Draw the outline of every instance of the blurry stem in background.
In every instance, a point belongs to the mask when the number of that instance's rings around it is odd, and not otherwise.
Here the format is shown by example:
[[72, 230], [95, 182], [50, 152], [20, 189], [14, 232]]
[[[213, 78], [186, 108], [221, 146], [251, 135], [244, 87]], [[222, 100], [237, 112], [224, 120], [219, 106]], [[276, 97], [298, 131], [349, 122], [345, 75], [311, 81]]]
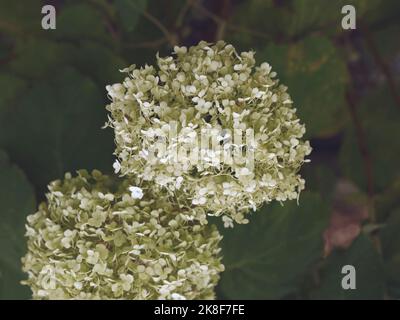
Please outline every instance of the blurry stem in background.
[[361, 29], [364, 35], [365, 40], [368, 48], [371, 52], [376, 64], [381, 70], [387, 80], [390, 91], [397, 106], [400, 110], [400, 96], [397, 91], [395, 81], [391, 72], [390, 69], [382, 58], [377, 47], [375, 43], [372, 35], [367, 25], [362, 23], [361, 25]]
[[182, 25], [185, 17], [190, 7], [190, 0], [186, 0], [184, 5], [182, 7], [176, 19], [175, 26], [176, 29], [179, 29]]
[[225, 25], [227, 29], [231, 30], [250, 34], [256, 37], [262, 38], [264, 39], [271, 40], [271, 36], [262, 32], [261, 32], [243, 27], [239, 27], [232, 24], [228, 22], [219, 16], [211, 12], [199, 3], [198, 1], [194, 0], [188, 0], [189, 4], [199, 10], [201, 13], [210, 18], [216, 23], [217, 23], [219, 27], [219, 29], [221, 25]]
[[4, 58], [0, 59], [0, 66], [8, 63], [13, 60], [16, 56], [17, 55], [13, 52], [12, 51], [9, 55]]
[[219, 24], [217, 30], [216, 29], [215, 39], [216, 41], [224, 39], [225, 32], [226, 30], [227, 22], [229, 15], [230, 0], [223, 0], [222, 3], [221, 7], [221, 11], [220, 15], [222, 16], [223, 20], [223, 22]]
[[[147, 11], [144, 11], [142, 14], [145, 18], [156, 26], [163, 34], [165, 38], [158, 39], [153, 41], [145, 42], [141, 44], [131, 45], [137, 47], [155, 47], [165, 43], [165, 42], [169, 42], [170, 46], [172, 47], [177, 44], [177, 40], [175, 36], [163, 25], [161, 21]], [[118, 30], [116, 28], [115, 18], [116, 14], [113, 6], [105, 2], [97, 0], [87, 0], [99, 9], [104, 15], [106, 19], [106, 24], [110, 32], [115, 39], [119, 39], [120, 35]]]
[[215, 39], [216, 41], [221, 40], [225, 39], [224, 38], [224, 36], [226, 28], [226, 22], [219, 24], [215, 37]]
[[369, 198], [373, 198], [374, 193], [373, 170], [371, 157], [366, 143], [364, 128], [362, 126], [357, 113], [355, 99], [354, 95], [350, 92], [347, 92], [346, 95], [347, 103], [352, 120], [355, 128], [359, 150], [362, 156], [364, 164], [364, 170], [367, 181], [367, 186], [368, 194]]
[[145, 11], [142, 13], [145, 18], [151, 22], [163, 33], [165, 37], [168, 41], [170, 46], [173, 47], [176, 45], [177, 45], [178, 41], [177, 37], [173, 34], [162, 24], [160, 20], [158, 20], [155, 16], [151, 15], [148, 11]]
[[24, 34], [24, 31], [18, 26], [5, 20], [0, 20], [0, 30], [4, 31], [5, 30], [9, 32], [11, 34], [16, 34], [19, 36]]
[[162, 37], [154, 40], [141, 42], [137, 43], [129, 43], [125, 44], [125, 47], [130, 48], [158, 48], [164, 44], [168, 42], [168, 40], [166, 37]]
[[106, 19], [105, 22], [107, 29], [110, 33], [113, 39], [117, 41], [117, 43], [119, 42], [120, 38], [120, 34], [116, 28], [115, 29], [115, 24], [114, 24], [110, 21]]
[[88, 0], [88, 2], [92, 5], [102, 14], [104, 18], [104, 22], [108, 31], [109, 31], [113, 39], [116, 40], [116, 43], [120, 43], [121, 33], [120, 35], [120, 31], [118, 28], [118, 23], [116, 23], [116, 14], [113, 6], [110, 4], [106, 2], [97, 0]]
[[[365, 176], [367, 180], [368, 199], [368, 203], [369, 219], [371, 224], [375, 225], [377, 221], [375, 213], [374, 198], [374, 183], [373, 170], [372, 159], [369, 151], [367, 145], [365, 135], [365, 131], [359, 119], [354, 95], [352, 92], [347, 92], [346, 95], [347, 103], [351, 118], [355, 128], [356, 137], [359, 150], [362, 156]], [[371, 234], [371, 238], [378, 252], [381, 253], [381, 245], [379, 236], [375, 234]]]

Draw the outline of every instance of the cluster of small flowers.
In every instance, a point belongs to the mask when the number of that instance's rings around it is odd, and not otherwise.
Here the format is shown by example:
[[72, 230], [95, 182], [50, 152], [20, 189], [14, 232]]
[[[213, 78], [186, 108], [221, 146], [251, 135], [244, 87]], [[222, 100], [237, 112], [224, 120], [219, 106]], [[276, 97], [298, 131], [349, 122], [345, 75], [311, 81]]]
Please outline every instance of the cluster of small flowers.
[[[247, 224], [246, 213], [271, 200], [283, 201], [297, 198], [304, 187], [304, 180], [297, 173], [311, 151], [310, 142], [302, 140], [305, 130], [296, 115], [286, 87], [281, 85], [267, 63], [255, 66], [254, 51], [237, 53], [232, 45], [220, 41], [213, 45], [203, 42], [189, 48], [175, 47], [175, 55], [162, 58], [157, 55], [157, 68], [147, 65], [141, 68], [132, 66], [121, 71], [129, 74], [123, 82], [107, 86], [108, 94], [112, 102], [106, 107], [110, 113], [108, 125], [114, 128], [117, 160], [114, 166], [116, 172], [123, 176], [135, 176], [153, 183], [154, 192], [166, 190], [193, 212], [194, 216], [205, 223], [207, 214], [216, 215], [225, 214], [224, 223], [231, 226], [233, 221]], [[247, 161], [227, 161], [211, 148], [199, 149], [198, 139], [205, 128], [210, 129], [221, 144], [224, 150], [234, 150], [250, 153], [253, 159], [253, 166], [249, 166]], [[228, 132], [253, 130], [254, 136], [252, 143], [236, 143]], [[187, 159], [185, 153], [177, 152], [182, 149], [190, 151], [198, 151], [202, 161], [194, 163]], [[171, 122], [177, 123], [177, 137], [170, 137]], [[160, 153], [159, 143], [163, 143], [164, 147]]]
[[221, 237], [215, 227], [189, 220], [187, 215], [172, 202], [160, 195], [155, 196], [146, 190], [130, 184], [128, 179], [122, 180], [104, 175], [98, 171], [94, 171], [90, 174], [82, 169], [75, 178], [67, 173], [64, 180], [50, 183], [46, 202], [41, 204], [37, 213], [29, 216], [26, 235], [28, 239], [28, 252], [23, 259], [23, 270], [28, 273], [28, 279], [23, 283], [30, 286], [36, 299], [214, 299], [214, 288], [224, 267], [221, 263], [219, 244]]
[[[29, 251], [23, 259], [23, 268], [29, 278], [23, 282], [31, 287], [35, 299], [214, 299], [214, 288], [224, 267], [221, 263], [219, 243], [222, 238], [215, 227], [207, 224], [207, 215], [222, 215], [224, 227], [233, 227], [234, 223], [247, 223], [246, 213], [266, 202], [296, 199], [305, 184], [298, 172], [311, 150], [309, 142], [301, 140], [306, 130], [297, 117], [286, 87], [280, 84], [266, 62], [255, 68], [254, 52], [237, 53], [232, 46], [221, 41], [212, 46], [204, 41], [191, 48], [176, 47], [174, 56], [162, 58], [157, 56], [157, 68], [147, 66], [137, 69], [134, 65], [122, 71], [128, 74], [123, 83], [107, 86], [108, 94], [112, 102], [107, 107], [111, 114], [107, 124], [114, 128], [117, 160], [113, 165], [115, 172], [124, 178], [106, 176], [98, 171], [79, 171], [76, 177], [66, 174], [64, 180], [50, 183], [46, 202], [41, 204], [38, 212], [28, 217], [27, 234]], [[235, 138], [251, 130], [251, 142]], [[211, 136], [212, 146], [201, 141], [205, 131]]]

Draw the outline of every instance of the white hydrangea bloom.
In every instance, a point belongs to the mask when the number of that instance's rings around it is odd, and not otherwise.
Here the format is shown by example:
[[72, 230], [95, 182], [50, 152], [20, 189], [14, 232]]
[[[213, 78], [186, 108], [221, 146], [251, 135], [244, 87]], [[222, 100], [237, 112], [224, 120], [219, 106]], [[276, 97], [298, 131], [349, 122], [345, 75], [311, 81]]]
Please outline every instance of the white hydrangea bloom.
[[128, 191], [131, 181], [119, 181], [95, 171], [91, 174], [80, 170], [76, 178], [68, 174], [63, 181], [56, 181], [50, 184], [46, 203], [41, 204], [38, 212], [28, 217], [27, 222], [28, 251], [23, 260], [23, 270], [28, 273], [28, 279], [22, 283], [31, 286], [34, 299], [207, 299], [214, 298], [214, 288], [224, 267], [221, 262], [219, 243], [222, 238], [214, 226], [202, 225], [186, 219], [174, 205], [160, 195], [155, 198], [143, 188], [143, 197], [139, 199], [132, 197]]
[[[106, 107], [110, 113], [108, 125], [115, 130], [116, 152], [119, 162], [118, 170], [122, 176], [135, 176], [154, 183], [155, 193], [159, 189], [167, 190], [180, 203], [196, 211], [198, 216], [204, 223], [206, 214], [220, 215], [225, 214], [238, 223], [246, 223], [245, 213], [273, 200], [284, 201], [297, 198], [305, 183], [297, 172], [311, 151], [310, 142], [302, 140], [306, 128], [297, 117], [286, 87], [281, 85], [267, 63], [255, 66], [254, 51], [237, 53], [233, 46], [221, 41], [213, 45], [203, 42], [191, 48], [177, 47], [173, 56], [157, 57], [157, 66], [132, 67], [122, 70], [128, 74], [123, 83], [107, 86], [109, 98], [113, 101]], [[254, 139], [238, 141], [236, 132], [251, 132]], [[199, 139], [207, 133], [211, 136], [212, 146], [199, 144]], [[252, 156], [249, 164], [247, 156]], [[225, 220], [225, 225], [231, 225]]]
[[121, 168], [120, 164], [118, 160], [115, 160], [114, 164], [113, 162], [114, 173], [118, 174], [121, 169]]
[[143, 190], [139, 187], [134, 186], [130, 186], [129, 189], [129, 190], [131, 193], [131, 197], [135, 199], [142, 199], [143, 195]]

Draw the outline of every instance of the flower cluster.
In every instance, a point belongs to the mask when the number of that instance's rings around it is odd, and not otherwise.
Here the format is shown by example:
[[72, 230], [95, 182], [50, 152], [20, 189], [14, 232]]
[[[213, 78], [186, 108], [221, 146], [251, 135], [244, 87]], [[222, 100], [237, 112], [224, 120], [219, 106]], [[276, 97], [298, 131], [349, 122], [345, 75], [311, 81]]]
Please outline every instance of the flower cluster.
[[28, 252], [23, 259], [23, 269], [29, 276], [25, 283], [31, 287], [34, 298], [43, 299], [208, 299], [214, 297], [214, 288], [223, 269], [221, 262], [219, 244], [221, 237], [214, 226], [203, 225], [191, 219], [170, 201], [159, 194], [155, 196], [146, 190], [131, 184], [129, 179], [122, 180], [104, 175], [95, 170], [90, 174], [86, 171], [79, 171], [76, 177], [66, 174], [64, 180], [50, 183], [46, 202], [41, 204], [38, 211], [28, 217], [27, 233], [28, 241]]
[[123, 83], [107, 86], [109, 98], [113, 101], [106, 107], [110, 113], [108, 124], [114, 129], [116, 145], [114, 171], [122, 177], [107, 176], [95, 170], [90, 174], [82, 169], [75, 178], [67, 173], [64, 180], [50, 183], [46, 201], [40, 205], [38, 212], [29, 216], [27, 225], [28, 251], [23, 260], [23, 268], [29, 278], [23, 282], [31, 287], [35, 299], [214, 299], [214, 288], [224, 267], [221, 263], [219, 243], [222, 238], [215, 227], [207, 224], [207, 215], [222, 215], [224, 227], [233, 227], [234, 223], [247, 223], [246, 213], [269, 201], [284, 201], [297, 198], [304, 187], [304, 180], [297, 173], [311, 151], [308, 141], [301, 140], [306, 129], [296, 116], [287, 88], [281, 85], [267, 63], [255, 66], [254, 51], [237, 53], [232, 46], [221, 41], [212, 46], [204, 41], [191, 48], [175, 47], [173, 56], [161, 58], [157, 55], [157, 67], [147, 66], [140, 68], [132, 66], [123, 70], [127, 75]]
[[[237, 53], [233, 46], [220, 41], [214, 45], [202, 42], [192, 48], [176, 47], [174, 56], [162, 57], [157, 56], [157, 67], [149, 66], [138, 68], [132, 66], [123, 70], [128, 75], [123, 82], [107, 86], [108, 94], [112, 102], [106, 107], [110, 113], [108, 125], [114, 128], [117, 160], [113, 168], [122, 176], [135, 176], [152, 183], [154, 192], [165, 190], [200, 216], [204, 223], [206, 214], [219, 215], [225, 214], [224, 225], [231, 226], [233, 220], [238, 223], [247, 223], [246, 213], [271, 200], [283, 201], [297, 198], [304, 187], [304, 181], [298, 173], [311, 149], [308, 141], [301, 140], [306, 130], [297, 117], [286, 87], [281, 85], [267, 63], [255, 66], [254, 51]], [[205, 131], [209, 133], [214, 143], [198, 143]], [[245, 140], [244, 135], [248, 132], [253, 132], [251, 141]], [[233, 139], [241, 135], [243, 139]], [[196, 161], [192, 161], [194, 153]]]

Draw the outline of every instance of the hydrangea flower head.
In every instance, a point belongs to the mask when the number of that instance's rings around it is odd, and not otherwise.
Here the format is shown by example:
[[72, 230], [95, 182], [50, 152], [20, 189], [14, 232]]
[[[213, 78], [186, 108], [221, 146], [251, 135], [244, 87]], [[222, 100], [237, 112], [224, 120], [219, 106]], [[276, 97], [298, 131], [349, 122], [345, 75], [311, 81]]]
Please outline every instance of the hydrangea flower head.
[[173, 204], [159, 196], [157, 198], [136, 186], [133, 192], [129, 190], [131, 186], [129, 181], [119, 181], [95, 171], [91, 174], [85, 171], [79, 171], [76, 177], [66, 174], [64, 181], [56, 181], [50, 184], [46, 202], [40, 205], [38, 212], [28, 217], [27, 231], [28, 243], [28, 252], [23, 259], [23, 270], [28, 273], [28, 279], [23, 283], [30, 286], [36, 299], [208, 299], [214, 297], [214, 288], [223, 269], [220, 259], [218, 245], [221, 237], [214, 226], [202, 225], [188, 219], [186, 215], [176, 212]]
[[110, 113], [109, 124], [114, 130], [115, 134], [117, 160], [115, 166], [120, 175], [133, 175], [153, 183], [155, 189], [165, 189], [189, 208], [194, 209], [201, 215], [211, 214], [216, 215], [226, 214], [225, 225], [231, 225], [230, 221], [247, 223], [246, 213], [271, 200], [283, 201], [297, 198], [304, 187], [304, 181], [298, 173], [311, 149], [308, 141], [302, 140], [306, 128], [297, 117], [286, 87], [281, 85], [268, 64], [255, 65], [254, 51], [237, 53], [233, 46], [220, 41], [213, 45], [205, 42], [189, 48], [175, 47], [173, 56], [157, 57], [157, 66], [131, 67], [121, 70], [128, 74], [123, 82], [107, 86], [108, 94], [112, 101], [107, 107]]

